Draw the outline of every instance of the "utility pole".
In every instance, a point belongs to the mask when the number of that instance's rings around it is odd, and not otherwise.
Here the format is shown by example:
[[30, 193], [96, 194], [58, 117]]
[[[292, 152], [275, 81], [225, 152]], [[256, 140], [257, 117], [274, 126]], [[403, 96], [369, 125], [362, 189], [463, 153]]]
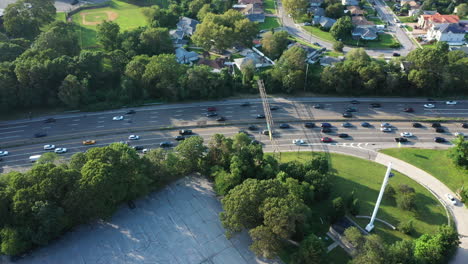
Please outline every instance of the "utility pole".
[[260, 94], [262, 101], [267, 127], [269, 134], [270, 141], [272, 145], [275, 158], [279, 159], [280, 157], [280, 153], [278, 145], [276, 141], [273, 136], [274, 132], [273, 128], [274, 126], [273, 117], [272, 119], [271, 111], [268, 98], [265, 89], [265, 87], [262, 79], [257, 81]]
[[371, 219], [369, 223], [365, 228], [367, 232], [371, 232], [373, 230], [374, 226], [374, 221], [376, 217], [382, 198], [387, 184], [391, 174], [391, 169], [392, 165], [391, 161], [388, 165], [386, 173], [380, 191]]

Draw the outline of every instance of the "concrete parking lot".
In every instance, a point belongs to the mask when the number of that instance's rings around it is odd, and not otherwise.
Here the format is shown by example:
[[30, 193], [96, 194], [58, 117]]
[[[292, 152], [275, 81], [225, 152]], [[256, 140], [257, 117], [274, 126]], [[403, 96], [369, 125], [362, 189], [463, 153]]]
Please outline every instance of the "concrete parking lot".
[[68, 263], [93, 263], [112, 264], [123, 263], [206, 264], [281, 263], [276, 260], [266, 260], [257, 258], [248, 248], [251, 242], [247, 233], [240, 234], [229, 240], [225, 236], [218, 215], [222, 208], [220, 202], [216, 197], [211, 185], [206, 179], [196, 176], [191, 176], [180, 180], [168, 186], [159, 192], [155, 192], [143, 199], [134, 202], [137, 207], [132, 210], [125, 206], [120, 209], [109, 221], [102, 221], [81, 227], [46, 247], [33, 251], [31, 255], [25, 257], [14, 263], [38, 263], [45, 264]]

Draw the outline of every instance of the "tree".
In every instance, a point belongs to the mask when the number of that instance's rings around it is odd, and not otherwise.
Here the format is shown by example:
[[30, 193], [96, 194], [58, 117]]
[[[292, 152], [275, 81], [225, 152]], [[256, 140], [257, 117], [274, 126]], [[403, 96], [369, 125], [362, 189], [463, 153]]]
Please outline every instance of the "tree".
[[340, 41], [346, 39], [350, 37], [353, 27], [350, 16], [345, 16], [338, 19], [335, 24], [331, 27], [330, 32], [334, 39]]
[[292, 264], [315, 264], [326, 263], [327, 257], [327, 251], [322, 241], [318, 237], [313, 234], [311, 234], [304, 239], [300, 244], [299, 250], [295, 253], [292, 259]]
[[343, 52], [344, 45], [343, 42], [339, 41], [333, 43], [333, 48], [334, 50], [339, 52]]
[[260, 255], [267, 258], [273, 258], [281, 249], [281, 242], [277, 236], [266, 226], [260, 225], [250, 230], [249, 233], [252, 239], [252, 244], [250, 248], [255, 254]]
[[444, 257], [444, 253], [439, 238], [436, 236], [425, 234], [415, 240], [414, 253], [415, 258], [419, 261], [423, 263], [434, 264], [441, 263]]
[[357, 249], [360, 250], [358, 249], [362, 248], [365, 242], [365, 238], [364, 236], [358, 228], [353, 226], [348, 228], [344, 231], [344, 235], [347, 240]]
[[173, 49], [172, 42], [167, 28], [148, 28], [140, 34], [140, 49], [141, 53], [146, 54], [151, 56], [166, 53], [172, 53]]
[[411, 234], [413, 231], [414, 233], [413, 220], [411, 219], [404, 222], [400, 222], [398, 226], [398, 230], [405, 234]]
[[0, 62], [7, 61], [11, 61], [15, 60], [18, 56], [24, 52], [25, 50], [24, 48], [16, 44], [7, 42], [0, 42]]
[[282, 3], [288, 13], [293, 15], [294, 17], [299, 16], [303, 14], [305, 14], [308, 3], [308, 1], [306, 0], [284, 0]]
[[88, 83], [86, 79], [80, 81], [76, 76], [72, 75], [67, 75], [63, 81], [61, 86], [59, 88], [58, 96], [61, 101], [66, 105], [71, 108], [75, 108], [81, 105], [84, 101], [86, 96]]
[[325, 9], [325, 13], [327, 17], [329, 17], [337, 19], [344, 16], [344, 6], [340, 3], [337, 3], [330, 5]]
[[415, 190], [407, 185], [402, 184], [398, 186], [396, 200], [397, 205], [400, 209], [407, 210], [411, 210], [415, 209]]
[[304, 78], [306, 62], [306, 53], [303, 48], [297, 47], [292, 47], [283, 53], [283, 54], [275, 65], [271, 73], [272, 78], [280, 82], [283, 88], [286, 93], [291, 93], [300, 89], [304, 87]]
[[366, 237], [364, 245], [357, 255], [352, 261], [353, 264], [364, 264], [369, 263], [384, 264], [387, 257], [387, 250], [385, 246], [381, 239], [378, 235], [373, 234]]
[[104, 21], [104, 22], [98, 25], [97, 28], [97, 39], [101, 44], [106, 51], [111, 51], [119, 48], [120, 46], [119, 34], [120, 32], [120, 27], [117, 23], [110, 21]]
[[333, 212], [331, 216], [331, 221], [332, 223], [338, 220], [344, 216], [345, 214], [345, 207], [343, 199], [340, 197], [338, 197], [332, 200]]
[[457, 15], [460, 17], [464, 17], [468, 15], [468, 4], [466, 3], [462, 3], [456, 7], [457, 11]]
[[202, 165], [202, 161], [207, 148], [203, 144], [203, 138], [199, 136], [192, 136], [183, 141], [174, 149], [177, 153], [180, 160], [180, 165], [186, 173], [190, 173], [200, 171]]
[[269, 32], [265, 33], [261, 41], [262, 41], [262, 47], [264, 52], [272, 59], [274, 59], [279, 58], [288, 45], [289, 40], [288, 37], [288, 33], [285, 31], [280, 31], [273, 33]]
[[417, 262], [416, 261], [413, 255], [414, 249], [414, 242], [411, 240], [402, 240], [394, 243], [388, 248], [388, 263], [397, 263], [414, 264]]
[[464, 136], [458, 136], [457, 138], [453, 140], [454, 145], [455, 146], [450, 149], [449, 155], [452, 159], [454, 163], [458, 166], [466, 168], [468, 167], [468, 141], [465, 140]]
[[212, 10], [210, 4], [204, 4], [200, 10], [199, 10], [197, 14], [197, 18], [201, 21], [205, 18], [208, 13], [212, 13]]
[[28, 39], [32, 39], [38, 35], [41, 27], [53, 21], [54, 22], [56, 10], [54, 6], [54, 1], [50, 0], [20, 0], [7, 6], [3, 17], [5, 30], [10, 36], [17, 37], [23, 37]]

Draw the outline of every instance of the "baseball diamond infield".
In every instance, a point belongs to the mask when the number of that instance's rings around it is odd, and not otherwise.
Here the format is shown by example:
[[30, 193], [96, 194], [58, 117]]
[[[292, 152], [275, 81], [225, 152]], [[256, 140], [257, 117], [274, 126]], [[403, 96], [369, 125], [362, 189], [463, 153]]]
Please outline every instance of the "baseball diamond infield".
[[92, 25], [97, 25], [105, 21], [113, 21], [118, 18], [118, 13], [111, 11], [100, 11], [94, 12], [90, 11], [92, 12], [84, 12], [80, 13], [83, 25], [94, 26]]

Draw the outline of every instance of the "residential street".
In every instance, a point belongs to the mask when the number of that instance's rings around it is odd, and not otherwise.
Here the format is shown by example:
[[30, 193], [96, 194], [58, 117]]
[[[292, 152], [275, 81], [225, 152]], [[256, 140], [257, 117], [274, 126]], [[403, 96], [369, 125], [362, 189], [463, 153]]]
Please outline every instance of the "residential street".
[[[382, 56], [387, 57], [391, 57], [394, 52], [397, 52], [404, 56], [408, 54], [411, 50], [415, 49], [415, 45], [413, 43], [402, 29], [396, 26], [393, 20], [393, 15], [391, 11], [387, 10], [385, 4], [377, 0], [377, 4], [376, 6], [378, 11], [381, 15], [384, 22], [389, 21], [391, 22], [392, 26], [388, 27], [389, 31], [388, 33], [395, 35], [396, 37], [403, 46], [402, 48], [396, 49], [387, 49], [383, 50], [371, 49], [366, 49], [366, 51], [370, 56], [377, 57]], [[283, 7], [281, 2], [278, 0], [278, 18], [280, 19], [284, 29], [290, 34], [310, 43], [316, 42], [328, 49], [332, 50], [333, 43], [328, 42], [318, 38], [303, 30], [301, 26], [295, 24], [293, 19], [289, 17]], [[354, 47], [345, 46], [344, 51], [345, 53], [351, 50]]]

